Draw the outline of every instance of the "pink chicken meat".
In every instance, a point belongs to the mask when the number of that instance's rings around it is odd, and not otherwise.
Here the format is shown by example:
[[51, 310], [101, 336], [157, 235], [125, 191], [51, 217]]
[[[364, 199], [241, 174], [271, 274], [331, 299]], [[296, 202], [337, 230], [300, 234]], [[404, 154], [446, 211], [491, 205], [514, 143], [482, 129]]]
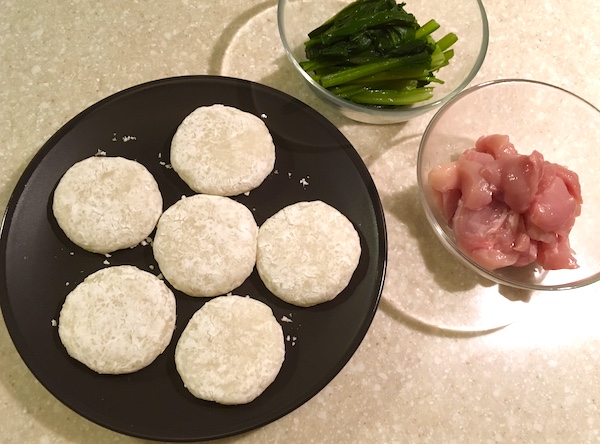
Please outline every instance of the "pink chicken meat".
[[494, 269], [510, 266], [525, 266], [536, 261], [542, 268], [549, 270], [578, 268], [577, 262], [569, 243], [569, 234], [583, 203], [578, 175], [562, 166], [546, 161], [541, 153], [534, 151], [529, 155], [519, 154], [507, 135], [488, 135], [478, 139], [474, 148], [468, 149], [455, 161], [435, 167], [429, 172], [429, 183], [433, 190], [437, 206], [454, 232], [457, 243], [474, 261], [487, 268]]

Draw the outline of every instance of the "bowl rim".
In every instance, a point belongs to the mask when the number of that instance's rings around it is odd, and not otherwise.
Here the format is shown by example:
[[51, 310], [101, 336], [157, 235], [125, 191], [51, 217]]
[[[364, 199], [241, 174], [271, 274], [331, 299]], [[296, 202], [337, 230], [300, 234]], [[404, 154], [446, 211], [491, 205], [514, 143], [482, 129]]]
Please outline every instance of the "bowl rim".
[[473, 79], [477, 74], [484, 62], [489, 44], [489, 24], [487, 14], [484, 6], [481, 0], [475, 0], [478, 6], [482, 21], [482, 41], [475, 63], [463, 81], [455, 88], [445, 96], [437, 100], [423, 105], [407, 107], [408, 108], [383, 109], [375, 108], [362, 105], [340, 98], [330, 92], [312, 79], [300, 65], [293, 54], [287, 39], [284, 27], [285, 5], [291, 0], [278, 0], [277, 7], [277, 20], [279, 34], [285, 51], [288, 58], [296, 69], [311, 86], [318, 91], [321, 96], [326, 96], [333, 104], [339, 108], [346, 108], [354, 112], [366, 112], [373, 116], [389, 117], [393, 115], [412, 114], [418, 115], [434, 109], [450, 100], [462, 91]]
[[440, 107], [427, 125], [422, 135], [417, 156], [417, 181], [420, 200], [426, 216], [431, 227], [442, 244], [456, 257], [480, 275], [498, 284], [520, 289], [534, 291], [554, 291], [576, 289], [600, 281], [600, 271], [585, 278], [561, 284], [547, 285], [520, 282], [505, 276], [500, 275], [480, 265], [465, 254], [447, 234], [437, 220], [427, 200], [422, 167], [423, 148], [433, 128], [451, 106], [463, 98], [482, 89], [505, 84], [524, 83], [553, 89], [567, 94], [587, 105], [600, 114], [600, 109], [587, 100], [564, 88], [542, 81], [523, 78], [506, 78], [486, 81], [470, 87], [457, 94], [450, 100]]

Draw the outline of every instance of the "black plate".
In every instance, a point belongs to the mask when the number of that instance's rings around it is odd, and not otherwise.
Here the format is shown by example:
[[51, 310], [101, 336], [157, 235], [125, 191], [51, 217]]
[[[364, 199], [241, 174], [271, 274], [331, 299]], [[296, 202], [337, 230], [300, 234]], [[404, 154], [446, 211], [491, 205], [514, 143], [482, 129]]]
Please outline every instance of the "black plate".
[[[383, 211], [375, 186], [363, 162], [346, 138], [325, 118], [296, 99], [271, 88], [244, 80], [209, 76], [189, 76], [155, 81], [127, 89], [103, 100], [79, 114], [55, 134], [36, 155], [18, 183], [8, 205], [0, 237], [1, 306], [8, 330], [21, 356], [36, 378], [59, 400], [83, 416], [109, 429], [141, 438], [170, 441], [206, 440], [237, 434], [267, 424], [296, 409], [326, 386], [350, 359], [365, 335], [377, 308], [385, 274], [387, 247]], [[71, 165], [100, 151], [140, 161], [155, 177], [163, 195], [165, 209], [183, 195], [194, 194], [169, 167], [169, 143], [179, 123], [196, 107], [218, 103], [233, 106], [261, 117], [273, 135], [277, 156], [275, 170], [257, 190], [234, 198], [252, 210], [258, 224], [283, 207], [298, 201], [320, 199], [339, 209], [352, 221], [360, 234], [363, 251], [358, 268], [347, 289], [333, 301], [313, 308], [298, 308], [281, 301], [267, 291], [255, 271], [234, 294], [249, 295], [268, 304], [282, 324], [286, 338], [286, 358], [280, 373], [272, 385], [252, 403], [239, 406], [224, 406], [196, 399], [186, 391], [176, 371], [173, 358], [175, 343], [192, 314], [207, 300], [202, 298], [191, 298], [177, 291], [177, 326], [171, 345], [149, 367], [130, 375], [100, 376], [68, 356], [59, 339], [55, 322], [67, 293], [90, 273], [110, 265], [131, 264], [159, 274], [150, 245], [116, 252], [110, 257], [89, 253], [73, 245], [58, 228], [51, 211], [52, 192], [61, 177]]]

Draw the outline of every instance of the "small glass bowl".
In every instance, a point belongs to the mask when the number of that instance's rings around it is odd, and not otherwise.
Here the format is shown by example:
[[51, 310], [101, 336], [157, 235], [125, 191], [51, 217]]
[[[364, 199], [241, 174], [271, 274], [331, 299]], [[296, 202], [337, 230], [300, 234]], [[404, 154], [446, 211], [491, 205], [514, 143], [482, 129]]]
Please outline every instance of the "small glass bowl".
[[487, 17], [481, 0], [452, 0], [441, 2], [434, 0], [410, 0], [406, 2], [405, 10], [415, 15], [420, 24], [434, 18], [441, 26], [433, 35], [437, 40], [450, 31], [456, 33], [459, 40], [453, 46], [455, 54], [449, 65], [439, 70], [439, 76], [445, 83], [440, 85], [435, 84], [433, 98], [419, 104], [391, 109], [379, 109], [350, 102], [331, 93], [316, 82], [301, 67], [299, 62], [306, 59], [303, 43], [308, 40], [308, 33], [320, 25], [352, 1], [349, 0], [278, 0], [278, 27], [283, 46], [292, 64], [312, 91], [323, 101], [345, 116], [356, 121], [375, 124], [384, 124], [404, 122], [434, 109], [449, 100], [468, 85], [480, 69], [487, 51], [489, 34]]
[[[600, 163], [598, 159], [598, 142], [600, 138], [600, 110], [585, 100], [561, 88], [533, 80], [507, 79], [488, 82], [466, 89], [440, 108], [426, 128], [420, 144], [417, 163], [418, 187], [427, 218], [443, 245], [468, 267], [496, 283], [527, 290], [560, 290], [581, 287], [600, 280], [600, 239], [598, 235], [600, 216], [600, 188], [597, 184], [600, 173]], [[569, 237], [579, 268], [571, 270], [545, 270], [535, 263], [526, 267], [511, 267], [489, 270], [470, 259], [456, 244], [454, 234], [435, 204], [427, 175], [436, 166], [455, 159], [465, 150], [473, 147], [480, 135], [507, 134], [520, 154], [529, 154], [534, 150], [539, 151], [547, 161], [563, 165], [578, 174], [582, 190], [583, 204]]]

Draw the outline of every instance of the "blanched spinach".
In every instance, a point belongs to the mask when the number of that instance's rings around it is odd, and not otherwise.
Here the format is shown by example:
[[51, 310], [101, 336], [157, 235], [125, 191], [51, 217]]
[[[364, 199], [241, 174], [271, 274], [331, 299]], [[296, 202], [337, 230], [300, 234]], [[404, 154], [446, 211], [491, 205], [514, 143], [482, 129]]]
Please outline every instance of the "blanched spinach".
[[431, 34], [441, 26], [434, 19], [420, 26], [415, 17], [404, 9], [405, 3], [398, 3], [394, 0], [355, 0], [308, 35], [309, 39], [305, 43], [306, 61], [300, 62], [301, 67], [318, 83], [343, 98], [358, 103], [382, 107], [405, 106], [430, 99], [433, 95], [431, 83], [444, 83], [436, 75], [439, 69], [447, 65], [454, 54], [452, 47], [457, 40], [455, 33], [449, 33], [436, 42]]

